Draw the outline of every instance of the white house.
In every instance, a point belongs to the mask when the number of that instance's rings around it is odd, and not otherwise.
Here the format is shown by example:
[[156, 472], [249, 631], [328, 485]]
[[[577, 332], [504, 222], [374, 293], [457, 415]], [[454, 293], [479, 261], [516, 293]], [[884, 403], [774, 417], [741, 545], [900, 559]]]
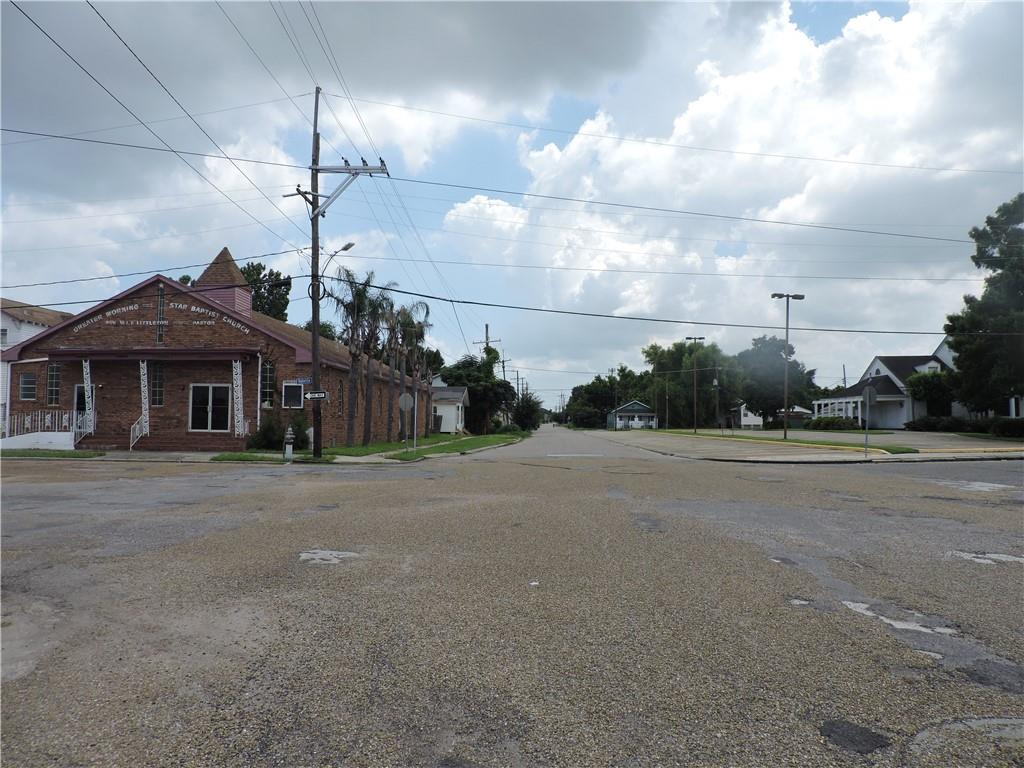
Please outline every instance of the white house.
[[469, 402], [468, 391], [467, 387], [453, 387], [433, 385], [432, 390], [433, 414], [436, 420], [440, 416], [440, 425], [436, 430], [443, 433], [459, 433], [465, 428], [465, 415]]
[[[857, 383], [827, 397], [815, 400], [813, 404], [815, 417], [836, 416], [854, 419], [863, 424], [866, 413], [863, 392], [869, 385], [875, 388], [877, 395], [876, 403], [870, 407], [869, 426], [873, 428], [902, 428], [906, 422], [928, 415], [925, 402], [913, 400], [907, 390], [907, 379], [916, 373], [954, 370], [954, 356], [945, 339], [931, 355], [909, 356], [878, 356], [873, 359]], [[954, 402], [952, 412], [954, 416], [967, 417], [969, 412], [960, 404]]]
[[740, 402], [731, 412], [733, 421], [733, 428], [749, 429], [754, 430], [763, 428], [763, 417], [750, 411], [744, 402]]
[[633, 400], [609, 412], [606, 422], [607, 429], [657, 429], [657, 415], [646, 405], [636, 400]]
[[[0, 350], [5, 350], [34, 336], [43, 330], [60, 323], [72, 314], [29, 305], [7, 298], [0, 298]], [[10, 362], [4, 361], [0, 367], [0, 430], [5, 426], [9, 399]]]

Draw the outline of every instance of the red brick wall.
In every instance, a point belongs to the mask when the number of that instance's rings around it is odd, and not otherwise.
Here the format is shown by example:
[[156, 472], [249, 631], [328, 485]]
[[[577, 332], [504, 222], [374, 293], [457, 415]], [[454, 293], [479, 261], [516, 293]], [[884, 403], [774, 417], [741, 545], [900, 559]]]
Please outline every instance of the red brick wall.
[[[282, 382], [312, 376], [310, 363], [296, 363], [296, 349], [262, 332], [255, 326], [240, 322], [190, 296], [165, 288], [165, 330], [162, 342], [157, 343], [157, 310], [156, 285], [150, 285], [98, 313], [82, 315], [67, 327], [23, 349], [20, 358], [47, 357], [52, 350], [77, 349], [100, 352], [138, 348], [187, 349], [252, 348], [260, 351], [242, 355], [242, 380], [244, 415], [254, 433], [258, 422], [272, 417], [287, 426], [298, 411], [281, 408]], [[231, 361], [164, 360], [165, 406], [150, 406], [151, 434], [138, 442], [138, 449], [221, 450], [244, 448], [244, 440], [222, 433], [188, 432], [190, 383], [232, 384]], [[91, 379], [96, 388], [97, 434], [85, 441], [127, 447], [130, 427], [142, 415], [138, 360], [118, 361], [91, 360]], [[12, 370], [10, 408], [11, 414], [46, 409], [46, 362], [17, 364]], [[339, 383], [344, 385], [345, 404], [348, 398], [348, 370], [322, 366], [321, 386], [329, 395], [322, 405], [325, 446], [346, 444], [347, 407], [339, 414], [338, 399]], [[372, 414], [372, 442], [386, 440], [388, 383], [386, 367], [374, 363], [374, 398]], [[73, 410], [75, 384], [83, 383], [81, 361], [62, 362], [60, 405], [53, 410]], [[275, 399], [273, 409], [260, 409], [258, 388], [260, 358], [276, 363]], [[360, 375], [354, 443], [362, 443], [366, 380], [364, 358]], [[32, 371], [37, 375], [37, 400], [19, 401], [19, 374]], [[427, 422], [427, 389], [420, 391], [419, 430], [423, 435]], [[311, 425], [313, 405], [305, 400], [303, 409]], [[395, 403], [396, 429], [400, 411]], [[402, 393], [396, 381], [395, 399]]]

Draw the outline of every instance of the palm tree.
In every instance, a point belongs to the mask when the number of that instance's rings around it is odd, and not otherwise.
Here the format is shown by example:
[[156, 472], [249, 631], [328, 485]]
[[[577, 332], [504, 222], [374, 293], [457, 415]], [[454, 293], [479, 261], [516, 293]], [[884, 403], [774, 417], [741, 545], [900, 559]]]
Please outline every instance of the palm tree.
[[370, 270], [361, 281], [348, 267], [338, 267], [336, 280], [346, 288], [340, 295], [329, 290], [329, 296], [334, 302], [336, 310], [341, 317], [341, 340], [347, 344], [350, 355], [350, 367], [348, 385], [348, 398], [346, 433], [346, 446], [353, 447], [355, 438], [358, 388], [361, 377], [360, 371], [362, 356], [368, 353], [368, 348], [379, 335], [379, 304], [382, 296], [388, 288], [395, 287], [391, 282], [378, 289], [374, 286], [375, 274]]
[[[397, 313], [398, 347], [399, 363], [398, 367], [401, 380], [401, 393], [405, 395], [408, 382], [407, 372], [411, 366], [414, 370], [414, 375], [419, 373], [416, 367], [417, 351], [422, 349], [422, 343], [429, 325], [429, 306], [424, 302], [416, 302], [399, 308]], [[408, 439], [408, 431], [405, 426], [406, 420], [402, 419], [401, 439]], [[417, 385], [415, 377], [413, 385]]]
[[378, 357], [382, 355], [383, 344], [382, 332], [387, 315], [393, 307], [393, 301], [387, 293], [387, 288], [394, 287], [395, 283], [390, 283], [371, 296], [364, 326], [365, 334], [363, 348], [366, 355], [366, 384], [364, 402], [364, 412], [362, 445], [368, 445], [372, 442], [373, 420], [373, 410], [375, 390], [376, 372]]

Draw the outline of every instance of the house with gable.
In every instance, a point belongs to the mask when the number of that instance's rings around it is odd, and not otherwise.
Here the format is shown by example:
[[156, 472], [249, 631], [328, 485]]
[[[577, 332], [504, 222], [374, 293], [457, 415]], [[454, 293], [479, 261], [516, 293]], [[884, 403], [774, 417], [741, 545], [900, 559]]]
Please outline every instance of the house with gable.
[[[227, 248], [222, 249], [194, 284], [187, 285], [158, 274], [3, 351], [2, 360], [10, 365], [4, 447], [41, 447], [215, 451], [243, 450], [248, 436], [269, 418], [287, 427], [305, 409], [311, 422], [311, 407], [305, 395], [312, 377], [311, 334], [301, 328], [252, 310], [252, 292]], [[419, 399], [419, 434], [426, 431], [430, 387], [375, 363], [358, 369], [355, 441], [361, 442], [367, 418], [373, 442], [386, 440], [388, 400], [413, 391]], [[350, 356], [345, 344], [321, 337], [321, 387], [328, 395], [322, 405], [324, 446], [346, 444]]]
[[[867, 416], [870, 428], [902, 429], [906, 422], [929, 415], [925, 402], [913, 399], [908, 392], [907, 380], [916, 373], [938, 372], [955, 370], [954, 355], [945, 338], [931, 355], [903, 356], [878, 356], [873, 359], [857, 382], [849, 387], [813, 402], [814, 417], [838, 416], [853, 419], [863, 424]], [[876, 400], [867, 415], [864, 392], [869, 385], [876, 390]], [[969, 414], [961, 404], [953, 403], [953, 415], [967, 418]]]

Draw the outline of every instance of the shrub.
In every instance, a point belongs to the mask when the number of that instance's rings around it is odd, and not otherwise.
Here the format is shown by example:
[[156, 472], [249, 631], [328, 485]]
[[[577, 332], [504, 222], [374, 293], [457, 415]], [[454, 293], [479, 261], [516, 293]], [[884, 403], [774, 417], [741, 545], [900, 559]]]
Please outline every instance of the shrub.
[[804, 425], [805, 429], [820, 430], [836, 430], [861, 429], [860, 424], [855, 420], [850, 418], [835, 416], [825, 416], [808, 420]]
[[990, 427], [991, 434], [1001, 437], [1010, 437], [1017, 438], [1024, 437], [1024, 419], [1016, 418], [998, 418], [992, 420]]
[[919, 431], [928, 432], [939, 431], [940, 417], [932, 416], [925, 416], [909, 421], [904, 424], [905, 429], [912, 431]]
[[271, 414], [267, 414], [261, 423], [259, 429], [248, 438], [247, 443], [248, 448], [258, 449], [281, 450], [284, 438], [284, 433], [280, 426], [280, 422]]

